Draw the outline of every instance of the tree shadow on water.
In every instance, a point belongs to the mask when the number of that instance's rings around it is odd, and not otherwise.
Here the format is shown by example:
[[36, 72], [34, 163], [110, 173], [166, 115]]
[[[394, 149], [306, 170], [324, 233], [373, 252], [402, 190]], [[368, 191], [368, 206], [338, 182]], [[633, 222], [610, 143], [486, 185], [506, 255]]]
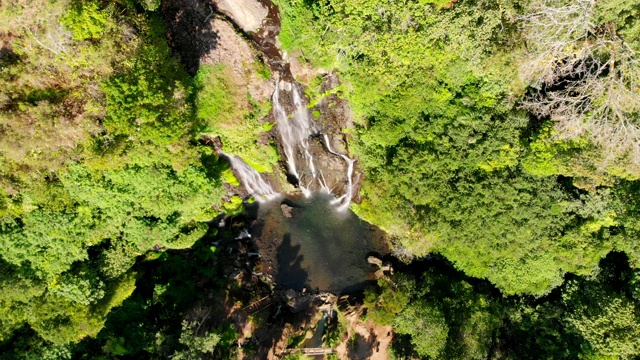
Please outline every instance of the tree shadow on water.
[[300, 290], [306, 286], [308, 281], [308, 273], [302, 268], [301, 264], [304, 258], [300, 253], [301, 246], [292, 244], [291, 234], [285, 233], [282, 243], [278, 246], [277, 253], [277, 260], [278, 264], [277, 279], [276, 283], [281, 287], [289, 289]]
[[161, 5], [162, 17], [167, 29], [167, 40], [172, 49], [179, 57], [183, 65], [189, 74], [193, 76], [199, 68], [200, 64], [200, 58], [211, 50], [216, 48], [218, 44], [218, 35], [211, 25], [212, 8], [210, 2], [199, 0], [163, 0]]

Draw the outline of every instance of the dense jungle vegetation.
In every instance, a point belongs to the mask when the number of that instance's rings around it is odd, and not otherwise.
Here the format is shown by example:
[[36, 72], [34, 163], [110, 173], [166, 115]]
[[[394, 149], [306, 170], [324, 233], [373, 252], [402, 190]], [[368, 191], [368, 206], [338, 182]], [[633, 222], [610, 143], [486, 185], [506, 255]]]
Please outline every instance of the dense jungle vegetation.
[[[281, 47], [307, 65], [340, 75], [339, 95], [347, 99], [354, 112], [355, 128], [349, 131], [350, 149], [363, 173], [360, 203], [352, 206], [359, 216], [389, 232], [398, 258], [417, 261], [368, 289], [363, 296], [369, 320], [395, 328], [393, 352], [397, 358], [487, 359], [635, 358], [640, 354], [640, 162], [640, 4], [625, 0], [276, 0], [282, 18]], [[213, 266], [219, 255], [213, 241], [221, 236], [208, 225], [220, 212], [235, 215], [241, 212], [239, 197], [229, 197], [223, 183], [238, 184], [225, 163], [198, 140], [201, 134], [216, 132], [261, 173], [279, 162], [273, 147], [246, 146], [267, 129], [252, 121], [266, 114], [269, 105], [254, 103], [240, 110], [233, 104], [245, 96], [225, 84], [225, 69], [194, 65], [171, 48], [163, 13], [189, 1], [149, 0], [6, 0], [0, 6], [0, 359], [143, 358], [225, 358], [235, 355], [237, 333], [228, 323], [205, 329], [192, 320], [204, 297], [223, 298], [231, 285]], [[438, 266], [426, 265], [424, 257], [436, 253]]]

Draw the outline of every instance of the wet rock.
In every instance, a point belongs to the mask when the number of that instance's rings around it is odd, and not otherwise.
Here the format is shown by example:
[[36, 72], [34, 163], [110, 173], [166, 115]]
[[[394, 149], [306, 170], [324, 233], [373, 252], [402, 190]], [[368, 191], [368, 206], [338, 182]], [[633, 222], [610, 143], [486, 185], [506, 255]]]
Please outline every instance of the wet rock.
[[263, 6], [258, 0], [215, 0], [214, 2], [220, 12], [228, 16], [245, 32], [257, 32], [268, 13], [268, 9]]
[[[380, 260], [374, 257], [369, 257], [379, 261], [379, 263], [375, 263], [375, 265], [379, 266], [379, 267], [374, 274], [374, 279], [378, 279], [386, 275], [393, 275], [394, 271], [392, 266], [391, 264], [387, 262], [383, 264]], [[368, 263], [373, 264], [371, 261]]]
[[381, 268], [379, 269], [374, 273], [374, 277], [376, 280], [384, 276], [385, 274], [384, 270]]
[[382, 260], [374, 256], [370, 256], [366, 259], [369, 264], [379, 266], [377, 267], [382, 268], [383, 263]]
[[291, 301], [293, 299], [297, 296], [297, 292], [296, 291], [292, 289], [287, 289], [285, 293], [285, 298], [286, 296], [287, 301]]
[[312, 295], [306, 294], [308, 295], [300, 295], [288, 301], [287, 304], [290, 308], [291, 313], [296, 313], [308, 310], [311, 303], [313, 299]]
[[205, 135], [207, 134], [200, 136], [199, 141], [204, 145], [209, 146], [213, 148], [216, 151], [222, 150], [223, 146], [222, 139], [218, 136]]
[[381, 270], [382, 270], [392, 275], [393, 275], [394, 271], [394, 270], [391, 263], [389, 262], [385, 262], [381, 268]]
[[280, 207], [283, 214], [286, 218], [291, 218], [293, 217], [292, 210], [293, 212], [293, 208], [292, 207], [282, 203]]

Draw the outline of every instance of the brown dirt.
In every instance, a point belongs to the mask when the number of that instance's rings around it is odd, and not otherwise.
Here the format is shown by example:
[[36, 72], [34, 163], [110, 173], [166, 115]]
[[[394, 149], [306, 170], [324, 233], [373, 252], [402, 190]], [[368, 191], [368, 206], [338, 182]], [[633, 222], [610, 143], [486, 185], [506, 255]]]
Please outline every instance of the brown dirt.
[[286, 59], [290, 65], [290, 70], [294, 78], [299, 82], [303, 84], [309, 84], [313, 79], [319, 75], [325, 75], [328, 73], [326, 70], [312, 67], [311, 65], [302, 58], [302, 53], [296, 52], [289, 55]]
[[[358, 360], [385, 360], [389, 359], [389, 347], [393, 336], [392, 327], [377, 325], [370, 321], [363, 322], [360, 318], [362, 311], [362, 307], [355, 311], [346, 315], [348, 323], [348, 338], [336, 347], [338, 357], [341, 359]], [[356, 339], [350, 346], [349, 339]]]

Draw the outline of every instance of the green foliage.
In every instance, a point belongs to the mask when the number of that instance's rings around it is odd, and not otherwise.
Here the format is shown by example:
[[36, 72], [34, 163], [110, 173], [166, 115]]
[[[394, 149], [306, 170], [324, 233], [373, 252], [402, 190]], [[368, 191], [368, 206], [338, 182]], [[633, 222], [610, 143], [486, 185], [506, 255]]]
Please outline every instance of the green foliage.
[[270, 80], [272, 77], [271, 72], [267, 66], [265, 65], [263, 61], [256, 61], [256, 71], [258, 75], [267, 80]]
[[113, 241], [107, 249], [102, 252], [101, 256], [99, 270], [108, 278], [114, 278], [123, 274], [135, 264], [136, 259], [135, 255], [139, 255], [139, 251], [136, 245], [126, 241]]
[[271, 172], [278, 161], [278, 156], [274, 146], [264, 145], [259, 142], [262, 133], [269, 130], [272, 125], [268, 124], [261, 124], [258, 120], [268, 112], [267, 104], [258, 104], [237, 85], [233, 84], [227, 73], [227, 69], [223, 65], [207, 66], [200, 67], [194, 79], [196, 88], [199, 89], [196, 100], [197, 114], [199, 118], [206, 122], [207, 126], [203, 131], [221, 138], [225, 152], [239, 156], [259, 172]]
[[141, 0], [142, 6], [148, 11], [153, 11], [157, 10], [160, 6], [161, 4], [161, 0]]
[[[75, 346], [75, 354], [93, 358], [107, 354], [111, 356], [170, 358], [196, 359], [205, 356], [221, 359], [230, 358], [237, 335], [229, 326], [212, 327], [211, 319], [218, 321], [219, 305], [224, 300], [225, 294], [219, 291], [226, 281], [217, 274], [217, 258], [212, 243], [214, 239], [207, 235], [199, 240], [188, 251], [163, 251], [158, 258], [152, 261], [140, 262], [135, 268], [139, 272], [137, 277], [131, 277], [133, 288], [123, 286], [110, 297], [107, 306], [117, 302], [120, 306], [112, 310], [106, 318], [106, 324], [95, 338], [86, 338]], [[204, 298], [213, 299], [213, 303], [205, 305], [200, 301]]]
[[[465, 273], [492, 283], [466, 277], [446, 267], [419, 269], [417, 279], [402, 274], [383, 279], [364, 293], [368, 319], [396, 327], [395, 344], [411, 343], [399, 356], [462, 359], [635, 357], [640, 353], [638, 272], [614, 255], [597, 262], [613, 249], [626, 252], [634, 264], [640, 257], [639, 187], [625, 157], [612, 160], [585, 137], [562, 139], [547, 121], [540, 124], [518, 109], [524, 90], [517, 80], [523, 43], [515, 18], [531, 2], [459, 1], [315, 1], [281, 0], [283, 46], [302, 60], [341, 74], [341, 86], [322, 94], [318, 77], [307, 88], [312, 103], [338, 91], [349, 99], [356, 114], [349, 145], [365, 174], [357, 213], [391, 233], [397, 255], [405, 260], [439, 252]], [[237, 335], [232, 327], [204, 321], [229, 294], [213, 294], [225, 284], [215, 271], [219, 258], [207, 224], [223, 194], [220, 183], [240, 184], [226, 165], [219, 164], [212, 150], [194, 144], [200, 133], [220, 136], [227, 152], [240, 156], [263, 173], [277, 168], [278, 155], [264, 134], [272, 125], [258, 122], [270, 109], [254, 100], [228, 76], [225, 66], [202, 66], [193, 80], [186, 74], [168, 46], [158, 0], [46, 2], [26, 0], [0, 3], [0, 36], [5, 43], [0, 59], [0, 328], [2, 358], [37, 359], [84, 357], [217, 358], [232, 356]], [[608, 0], [595, 3], [594, 23], [603, 24], [597, 30], [622, 38], [631, 49], [640, 49], [637, 3]], [[339, 313], [338, 322], [323, 340], [332, 347], [344, 337], [347, 326]], [[218, 207], [233, 217], [243, 211], [242, 198], [235, 196]], [[253, 70], [267, 80], [272, 74], [260, 62]]]
[[410, 335], [412, 343], [416, 352], [422, 356], [429, 356], [435, 358], [439, 356], [445, 347], [449, 330], [442, 312], [438, 309], [423, 302], [417, 301], [412, 303], [397, 316], [393, 322], [394, 328], [398, 333]]
[[226, 169], [222, 171], [221, 176], [222, 182], [234, 186], [240, 186], [240, 182], [239, 181], [235, 176], [229, 166]]
[[91, 230], [84, 226], [83, 220], [75, 216], [69, 216], [62, 213], [39, 210], [34, 210], [23, 216], [19, 225], [15, 223], [0, 234], [0, 247], [2, 251], [2, 258], [6, 261], [17, 266], [27, 265], [40, 277], [50, 277], [68, 270], [73, 262], [87, 259], [85, 239]]
[[[390, 117], [412, 117], [429, 108], [429, 99], [435, 97], [446, 98], [448, 93], [434, 89], [438, 84], [438, 78], [443, 83], [461, 83], [470, 73], [465, 67], [465, 60], [475, 65], [481, 57], [491, 53], [507, 34], [501, 19], [502, 15], [509, 7], [499, 7], [496, 3], [482, 1], [454, 7], [446, 11], [415, 1], [400, 4], [387, 1], [380, 3], [376, 1], [335, 1], [310, 3], [292, 0], [277, 2], [284, 17], [280, 39], [286, 49], [302, 52], [303, 57], [319, 67], [348, 68], [344, 75], [352, 84], [354, 93], [350, 98], [360, 116], [380, 113]], [[487, 93], [481, 104], [491, 106], [497, 102], [493, 94]], [[494, 89], [499, 89], [505, 78], [496, 76]], [[481, 73], [488, 75], [492, 72], [482, 69]]]
[[[588, 273], [607, 252], [629, 239], [610, 235], [621, 223], [609, 215], [594, 220], [573, 205], [579, 195], [557, 176], [574, 176], [573, 185], [594, 192], [598, 186], [612, 184], [612, 175], [631, 178], [621, 162], [614, 162], [602, 171], [603, 150], [581, 139], [567, 141], [556, 138], [548, 123], [538, 129], [528, 114], [514, 107], [524, 94], [524, 85], [517, 80], [522, 51], [519, 31], [514, 20], [525, 4], [487, 1], [409, 1], [401, 4], [387, 1], [344, 1], [310, 2], [282, 0], [278, 2], [283, 14], [281, 38], [284, 47], [315, 65], [339, 70], [346, 94], [355, 111], [357, 126], [350, 148], [366, 173], [361, 190], [362, 203], [353, 206], [359, 216], [381, 227], [393, 236], [396, 254], [406, 260], [439, 252], [469, 275], [490, 280], [507, 294], [525, 293], [541, 295], [560, 285], [566, 272]], [[620, 17], [628, 19], [634, 6], [611, 0], [602, 6], [617, 10]]]
[[236, 216], [240, 214], [244, 211], [243, 200], [240, 196], [234, 195], [227, 202], [223, 202], [221, 206], [221, 210], [226, 214], [230, 216]]
[[640, 19], [640, 5], [622, 0], [607, 0], [599, 2], [596, 11], [597, 22], [600, 24], [615, 24], [616, 32], [623, 38], [635, 47], [636, 50], [640, 49], [640, 25], [637, 20]]
[[219, 193], [216, 180], [209, 178], [204, 169], [194, 165], [183, 171], [177, 171], [165, 165], [144, 167], [134, 166], [119, 170], [93, 173], [81, 166], [72, 166], [62, 178], [62, 182], [70, 188], [71, 195], [85, 204], [94, 213], [99, 213], [101, 222], [100, 231], [106, 232], [105, 237], [122, 234], [123, 239], [130, 243], [135, 244], [143, 251], [155, 246], [172, 247], [174, 242], [180, 241], [177, 237], [181, 234], [189, 234], [195, 231], [201, 234], [202, 230], [196, 230], [192, 227], [184, 227], [192, 221], [205, 221], [211, 217], [208, 207]]
[[539, 299], [517, 298], [504, 299], [506, 316], [505, 329], [501, 330], [497, 339], [496, 348], [507, 347], [495, 354], [498, 357], [516, 359], [551, 358], [556, 359], [595, 358], [630, 358], [639, 354], [638, 344], [637, 323], [638, 307], [633, 298], [633, 288], [632, 274], [636, 271], [631, 269], [624, 255], [619, 253], [612, 253], [602, 260], [594, 273], [588, 277], [569, 276], [567, 282], [560, 288], [548, 296]]
[[104, 126], [112, 135], [127, 135], [132, 138], [144, 141], [152, 141], [159, 145], [168, 145], [190, 130], [184, 119], [191, 109], [187, 102], [190, 89], [186, 75], [172, 56], [171, 51], [164, 39], [163, 28], [158, 18], [152, 16], [145, 30], [149, 32], [149, 37], [141, 48], [137, 57], [124, 71], [109, 78], [101, 87], [106, 96], [106, 107], [107, 113], [104, 120]]
[[101, 38], [109, 20], [109, 14], [100, 10], [97, 3], [92, 1], [76, 1], [67, 11], [67, 12], [60, 22], [73, 32], [73, 39], [79, 41], [90, 39], [91, 40], [96, 40]]
[[[494, 115], [474, 113], [463, 104], [454, 102], [447, 111], [459, 111], [461, 115], [450, 118], [441, 114], [408, 123], [404, 122], [371, 121], [366, 129], [361, 129], [358, 153], [363, 154], [362, 162], [371, 170], [361, 192], [367, 199], [358, 209], [358, 213], [398, 237], [396, 248], [400, 254], [422, 256], [431, 251], [437, 251], [451, 259], [458, 267], [473, 276], [489, 279], [508, 293], [543, 293], [562, 282], [562, 275], [572, 264], [566, 261], [567, 251], [555, 241], [572, 223], [572, 214], [568, 211], [560, 218], [550, 210], [560, 207], [569, 199], [558, 186], [554, 178], [536, 178], [523, 173], [513, 162], [514, 149], [520, 148], [519, 137], [526, 120], [519, 114]], [[584, 267], [594, 266], [594, 262], [587, 262]], [[399, 135], [390, 135], [390, 131], [396, 131]]]
[[570, 176], [574, 178], [573, 185], [592, 191], [598, 186], [612, 184], [612, 174], [626, 178], [632, 179], [636, 178], [622, 169], [618, 169], [619, 164], [609, 163], [606, 169], [599, 168], [598, 163], [601, 157], [601, 150], [584, 138], [569, 140], [562, 140], [557, 138], [557, 133], [548, 122], [543, 124], [541, 128], [530, 141], [528, 154], [522, 160], [523, 169], [530, 174], [537, 176], [550, 176], [559, 175]]
[[378, 286], [374, 288], [370, 288], [365, 291], [364, 305], [368, 308], [367, 317], [376, 323], [383, 325], [391, 325], [396, 315], [402, 311], [408, 305], [413, 293], [415, 285], [414, 281], [404, 276], [400, 276], [390, 279], [383, 277], [378, 280]]
[[76, 273], [66, 273], [56, 279], [49, 285], [48, 290], [52, 296], [63, 297], [70, 301], [85, 305], [89, 305], [96, 302], [104, 297], [104, 284], [99, 278], [85, 270], [82, 270]]
[[179, 341], [186, 349], [175, 353], [172, 357], [173, 359], [188, 360], [200, 359], [203, 354], [212, 354], [220, 340], [220, 336], [212, 332], [200, 336], [196, 335], [197, 327], [198, 323], [190, 323], [186, 321], [183, 321], [182, 330]]
[[104, 80], [129, 58], [133, 57], [140, 42], [136, 36], [125, 42], [125, 33], [129, 25], [124, 22], [116, 24], [112, 15], [117, 10], [110, 5], [98, 11], [98, 18], [107, 18], [102, 38], [89, 41], [76, 41], [60, 22], [67, 13], [70, 17], [79, 8], [95, 9], [96, 2], [75, 2], [70, 5], [68, 1], [40, 1], [28, 0], [20, 2], [4, 2], [0, 5], [1, 33], [12, 35], [2, 39], [8, 56], [3, 55], [0, 70], [0, 122], [3, 128], [0, 145], [0, 186], [8, 191], [13, 200], [19, 200], [23, 185], [38, 181], [44, 181], [44, 177], [65, 167], [68, 162], [81, 156], [92, 136], [100, 132], [100, 120], [104, 114], [103, 96], [98, 88], [99, 83]]
[[565, 320], [571, 329], [584, 337], [592, 351], [599, 356], [618, 357], [626, 357], [640, 354], [640, 330], [637, 325], [639, 320], [638, 309], [633, 300], [624, 295], [593, 282], [580, 283], [573, 281], [566, 285], [563, 292], [563, 299], [571, 311], [567, 313]]
[[[135, 288], [135, 274], [128, 274], [104, 283], [99, 279], [83, 270], [66, 273], [59, 280], [48, 286], [51, 288], [45, 293], [33, 293], [20, 299], [15, 299], [7, 303], [2, 302], [3, 310], [0, 314], [0, 323], [18, 320], [20, 325], [27, 323], [41, 338], [54, 345], [63, 345], [75, 342], [89, 336], [95, 336], [102, 328], [106, 319], [106, 315], [115, 307], [119, 306], [125, 298], [131, 294]], [[102, 284], [96, 286], [96, 282]]]
[[194, 79], [196, 83], [201, 89], [198, 93], [196, 104], [197, 108], [197, 113], [200, 118], [216, 120], [220, 117], [235, 117], [236, 113], [236, 105], [231, 95], [231, 91], [229, 81], [225, 76], [225, 69], [224, 65], [217, 65], [215, 66], [204, 66], [200, 68]]
[[329, 324], [323, 336], [323, 344], [327, 347], [334, 348], [344, 340], [347, 335], [348, 322], [344, 315], [338, 310], [334, 310], [336, 315], [336, 320]]
[[[0, 123], [3, 128], [0, 150], [0, 274], [0, 339], [4, 340], [21, 331], [17, 338], [40, 339], [57, 346], [96, 336], [104, 326], [108, 314], [133, 293], [136, 279], [131, 270], [138, 256], [152, 249], [182, 249], [190, 247], [208, 231], [207, 222], [217, 214], [211, 208], [221, 197], [219, 166], [210, 149], [196, 146], [193, 140], [199, 128], [192, 97], [193, 83], [171, 54], [166, 42], [164, 25], [158, 15], [136, 13], [140, 8], [129, 3], [67, 2], [0, 4], [0, 18], [19, 16], [19, 24], [2, 25], [2, 30], [15, 33], [7, 48], [20, 59], [3, 64], [0, 81], [9, 91], [1, 94]], [[42, 352], [25, 353], [24, 357], [46, 358], [47, 345], [34, 345], [42, 347]], [[123, 345], [112, 340], [111, 351], [121, 353]], [[157, 6], [160, 2], [147, 2], [148, 6]], [[68, 357], [60, 349], [59, 358]]]

